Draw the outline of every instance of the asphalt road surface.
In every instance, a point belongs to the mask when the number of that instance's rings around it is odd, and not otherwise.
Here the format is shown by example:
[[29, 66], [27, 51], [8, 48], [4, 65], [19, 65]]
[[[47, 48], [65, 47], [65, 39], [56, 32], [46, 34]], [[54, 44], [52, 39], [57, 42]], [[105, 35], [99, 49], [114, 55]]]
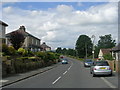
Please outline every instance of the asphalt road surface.
[[[92, 75], [90, 73], [89, 68], [86, 68], [84, 67], [82, 62], [81, 61], [69, 58], [68, 59], [69, 63], [67, 64], [59, 64], [57, 68], [56, 66], [55, 68], [40, 74], [24, 80], [18, 82], [5, 87], [3, 88], [117, 88], [117, 85], [114, 84], [110, 82], [104, 77], [92, 77]], [[112, 76], [114, 80], [114, 78], [116, 76]], [[110, 76], [106, 78], [111, 78]], [[114, 82], [117, 83], [117, 82], [118, 81]]]

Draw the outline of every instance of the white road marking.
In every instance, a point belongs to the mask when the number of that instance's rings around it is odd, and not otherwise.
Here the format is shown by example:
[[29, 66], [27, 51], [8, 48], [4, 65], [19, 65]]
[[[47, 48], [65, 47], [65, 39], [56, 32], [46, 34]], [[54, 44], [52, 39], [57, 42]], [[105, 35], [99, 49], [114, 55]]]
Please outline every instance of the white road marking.
[[73, 62], [70, 67], [67, 69], [70, 70], [73, 65]]
[[62, 74], [64, 75], [68, 72], [66, 71]]
[[115, 86], [107, 80], [105, 78], [101, 77], [101, 78], [109, 87], [114, 88], [118, 88]]
[[61, 76], [55, 80], [52, 84], [55, 84], [61, 77]]

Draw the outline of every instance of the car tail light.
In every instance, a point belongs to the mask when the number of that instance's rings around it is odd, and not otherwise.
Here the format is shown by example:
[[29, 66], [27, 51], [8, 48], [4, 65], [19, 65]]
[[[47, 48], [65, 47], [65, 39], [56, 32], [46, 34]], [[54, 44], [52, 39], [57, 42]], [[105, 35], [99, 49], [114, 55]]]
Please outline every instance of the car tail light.
[[111, 70], [110, 66], [108, 69], [109, 70]]

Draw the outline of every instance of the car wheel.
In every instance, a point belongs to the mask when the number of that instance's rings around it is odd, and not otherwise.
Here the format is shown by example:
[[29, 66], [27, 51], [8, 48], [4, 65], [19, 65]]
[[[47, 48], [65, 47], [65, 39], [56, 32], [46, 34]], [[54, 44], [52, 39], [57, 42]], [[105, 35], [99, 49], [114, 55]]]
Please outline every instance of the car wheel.
[[93, 77], [95, 77], [96, 76], [93, 72]]
[[90, 71], [90, 74], [92, 74], [92, 71]]
[[112, 76], [112, 71], [111, 74], [108, 76]]

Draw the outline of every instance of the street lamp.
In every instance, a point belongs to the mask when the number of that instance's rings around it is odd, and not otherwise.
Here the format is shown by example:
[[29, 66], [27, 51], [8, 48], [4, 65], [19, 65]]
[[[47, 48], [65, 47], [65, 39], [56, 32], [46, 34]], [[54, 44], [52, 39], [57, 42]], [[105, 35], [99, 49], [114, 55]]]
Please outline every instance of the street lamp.
[[92, 35], [91, 39], [92, 37], [93, 39], [93, 50], [92, 48], [93, 59], [94, 61], [94, 49], [95, 51], [94, 45], [95, 39], [95, 35]]

